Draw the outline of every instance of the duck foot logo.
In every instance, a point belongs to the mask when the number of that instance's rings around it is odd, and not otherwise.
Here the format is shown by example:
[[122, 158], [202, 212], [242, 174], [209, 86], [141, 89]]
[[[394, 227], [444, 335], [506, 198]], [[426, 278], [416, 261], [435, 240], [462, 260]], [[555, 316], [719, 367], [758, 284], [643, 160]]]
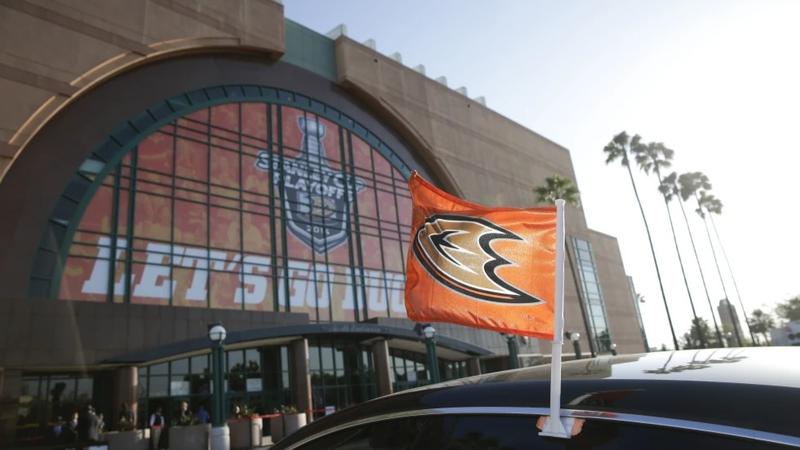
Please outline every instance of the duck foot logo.
[[347, 226], [347, 215], [357, 194], [365, 189], [366, 185], [363, 179], [349, 175], [330, 166], [325, 156], [326, 152], [322, 141], [326, 132], [326, 126], [316, 120], [298, 117], [298, 126], [302, 135], [301, 154], [295, 158], [283, 158], [283, 168], [279, 156], [266, 151], [259, 152], [255, 165], [262, 171], [271, 171], [273, 182], [276, 186], [283, 189], [283, 209], [287, 226], [293, 235], [317, 253], [323, 254], [344, 243], [348, 239]]

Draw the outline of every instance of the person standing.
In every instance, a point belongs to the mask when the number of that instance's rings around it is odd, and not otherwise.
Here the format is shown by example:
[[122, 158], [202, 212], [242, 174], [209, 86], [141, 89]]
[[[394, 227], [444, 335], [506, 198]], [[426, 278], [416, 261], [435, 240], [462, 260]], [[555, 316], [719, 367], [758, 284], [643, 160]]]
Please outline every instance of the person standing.
[[149, 421], [149, 425], [151, 429], [151, 450], [159, 450], [161, 441], [161, 436], [162, 432], [166, 425], [166, 423], [162, 412], [162, 408], [158, 407], [154, 413], [150, 415]]
[[78, 418], [77, 423], [77, 435], [79, 441], [88, 441], [90, 438], [90, 434], [92, 409], [92, 405], [87, 405], [82, 411]]
[[94, 409], [91, 405], [89, 408], [88, 423], [88, 440], [91, 442], [98, 442], [100, 439], [100, 434], [101, 424], [102, 418], [95, 413]]
[[98, 437], [98, 441], [104, 431], [106, 425], [104, 419], [104, 413], [100, 413], [96, 415], [97, 421], [97, 426], [96, 428]]
[[190, 412], [187, 401], [181, 401], [180, 404], [176, 419], [174, 423], [181, 426], [188, 426], [193, 424], [194, 415]]
[[200, 406], [195, 416], [197, 423], [202, 424], [206, 424], [210, 423], [210, 415], [203, 405], [200, 405]]
[[67, 424], [66, 431], [64, 434], [64, 440], [67, 442], [75, 442], [78, 438], [79, 411], [74, 411], [68, 423]]
[[131, 409], [128, 406], [128, 404], [123, 402], [120, 407], [120, 412], [118, 420], [118, 429], [122, 431], [133, 429], [133, 417]]

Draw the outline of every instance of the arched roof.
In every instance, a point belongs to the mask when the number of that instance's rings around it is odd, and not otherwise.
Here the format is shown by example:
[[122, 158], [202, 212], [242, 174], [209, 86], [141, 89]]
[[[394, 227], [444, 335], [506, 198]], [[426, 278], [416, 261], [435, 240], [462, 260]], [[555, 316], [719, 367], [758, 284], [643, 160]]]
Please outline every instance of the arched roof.
[[[251, 344], [277, 344], [300, 338], [331, 336], [361, 338], [366, 341], [376, 338], [395, 339], [414, 342], [421, 342], [421, 338], [411, 329], [370, 323], [333, 322], [326, 323], [268, 327], [242, 331], [229, 332], [225, 341], [225, 347], [243, 348]], [[211, 348], [207, 337], [199, 337], [150, 349], [117, 356], [104, 361], [107, 364], [137, 364], [170, 359], [181, 355], [202, 352]], [[471, 357], [487, 356], [493, 354], [489, 350], [457, 339], [441, 335], [436, 338], [437, 347], [445, 351], [441, 356], [451, 359], [465, 359]]]

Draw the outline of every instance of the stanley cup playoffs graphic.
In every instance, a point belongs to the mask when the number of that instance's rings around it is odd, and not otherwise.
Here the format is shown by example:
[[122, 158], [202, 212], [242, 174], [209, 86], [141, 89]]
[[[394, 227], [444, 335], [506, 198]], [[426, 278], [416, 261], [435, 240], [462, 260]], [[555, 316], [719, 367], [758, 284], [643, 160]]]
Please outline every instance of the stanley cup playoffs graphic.
[[[326, 132], [326, 126], [314, 119], [299, 117], [297, 121], [302, 136], [301, 155], [295, 158], [283, 158], [283, 168], [278, 154], [272, 154], [272, 178], [277, 187], [283, 186], [284, 197], [283, 202], [287, 226], [294, 236], [318, 253], [324, 253], [344, 243], [347, 239], [347, 215], [356, 194], [364, 190], [366, 185], [363, 179], [351, 176], [330, 166], [326, 158], [322, 140]], [[270, 171], [270, 152], [263, 151], [258, 154], [256, 165], [259, 170]]]

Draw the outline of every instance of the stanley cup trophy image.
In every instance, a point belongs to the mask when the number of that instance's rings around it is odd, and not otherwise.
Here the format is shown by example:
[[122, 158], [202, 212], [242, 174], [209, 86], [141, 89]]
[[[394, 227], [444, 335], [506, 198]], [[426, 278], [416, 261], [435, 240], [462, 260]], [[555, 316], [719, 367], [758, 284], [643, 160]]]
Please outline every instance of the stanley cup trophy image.
[[301, 143], [301, 154], [295, 158], [287, 158], [264, 151], [259, 153], [255, 166], [260, 170], [269, 171], [271, 159], [272, 180], [283, 193], [283, 205], [286, 212], [287, 226], [293, 235], [316, 252], [322, 254], [344, 243], [347, 239], [347, 215], [357, 194], [365, 189], [366, 184], [363, 179], [348, 175], [339, 168], [332, 167], [326, 157], [326, 152], [323, 142], [326, 131], [326, 126], [315, 119], [298, 117], [297, 124], [302, 136]]

